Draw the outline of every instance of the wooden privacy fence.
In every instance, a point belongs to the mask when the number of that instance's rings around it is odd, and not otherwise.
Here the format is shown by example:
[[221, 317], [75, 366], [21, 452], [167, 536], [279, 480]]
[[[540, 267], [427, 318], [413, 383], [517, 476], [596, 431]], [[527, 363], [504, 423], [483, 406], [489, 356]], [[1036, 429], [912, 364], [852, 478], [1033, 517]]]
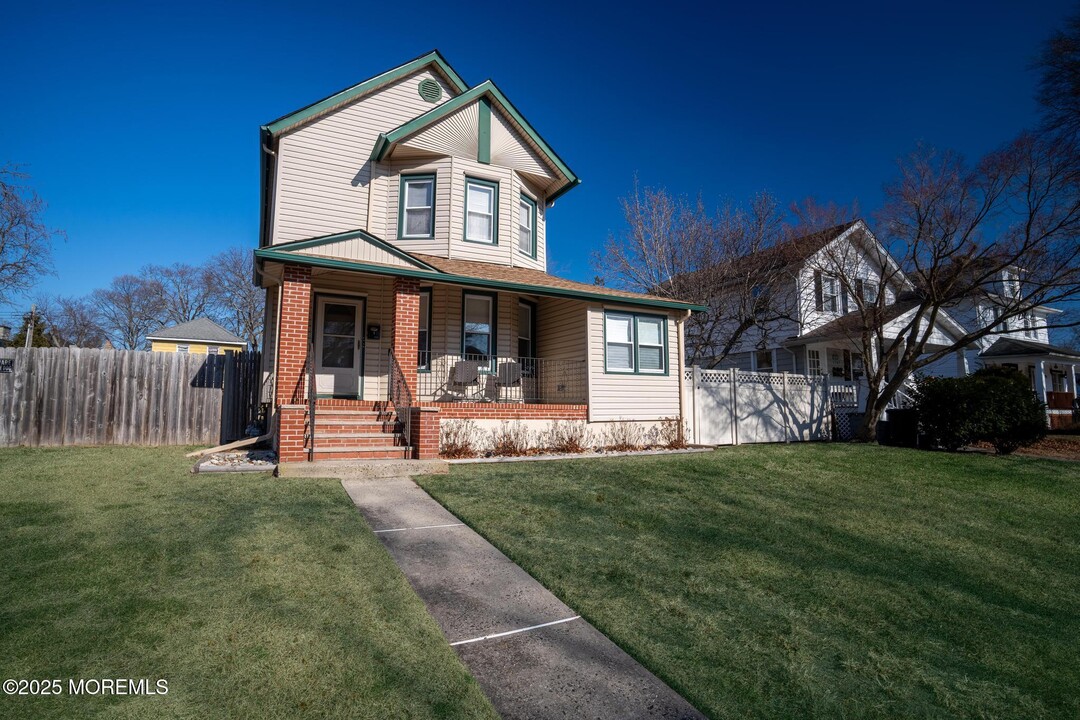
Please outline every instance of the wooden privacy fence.
[[70, 348], [4, 348], [0, 350], [0, 446], [113, 445], [214, 445], [242, 438], [248, 425], [258, 418], [261, 364], [259, 352], [206, 355]]
[[686, 407], [692, 443], [708, 445], [807, 441], [833, 438], [848, 418], [848, 413], [857, 411], [859, 393], [856, 383], [832, 380], [823, 376], [813, 377], [784, 373], [763, 373], [734, 370], [704, 370], [698, 366], [686, 370]]

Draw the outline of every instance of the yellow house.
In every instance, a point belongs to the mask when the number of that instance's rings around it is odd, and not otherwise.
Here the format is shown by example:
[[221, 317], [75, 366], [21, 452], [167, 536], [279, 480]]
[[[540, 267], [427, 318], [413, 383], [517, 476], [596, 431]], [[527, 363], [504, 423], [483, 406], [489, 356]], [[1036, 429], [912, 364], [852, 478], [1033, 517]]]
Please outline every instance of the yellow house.
[[171, 327], [164, 327], [146, 337], [151, 344], [151, 350], [157, 352], [171, 352], [197, 354], [217, 354], [228, 351], [244, 351], [247, 346], [246, 341], [234, 335], [206, 317], [197, 319]]

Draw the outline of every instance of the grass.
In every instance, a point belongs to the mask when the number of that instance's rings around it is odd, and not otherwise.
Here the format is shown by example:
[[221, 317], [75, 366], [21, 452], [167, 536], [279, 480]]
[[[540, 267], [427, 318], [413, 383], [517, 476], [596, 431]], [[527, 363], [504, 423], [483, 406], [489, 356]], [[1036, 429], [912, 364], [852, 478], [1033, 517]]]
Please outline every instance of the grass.
[[450, 475], [419, 478], [427, 490], [703, 711], [715, 718], [1080, 718], [1080, 463], [937, 453], [850, 445], [742, 446], [684, 456], [457, 466]]
[[[336, 481], [275, 479], [267, 475], [189, 475], [190, 461], [177, 449], [86, 448], [0, 450], [0, 678], [64, 679], [64, 697], [0, 697], [0, 717], [199, 718], [407, 718], [496, 717], [490, 705], [442, 637], [440, 631]], [[169, 683], [167, 696], [67, 697], [67, 678], [165, 678]]]

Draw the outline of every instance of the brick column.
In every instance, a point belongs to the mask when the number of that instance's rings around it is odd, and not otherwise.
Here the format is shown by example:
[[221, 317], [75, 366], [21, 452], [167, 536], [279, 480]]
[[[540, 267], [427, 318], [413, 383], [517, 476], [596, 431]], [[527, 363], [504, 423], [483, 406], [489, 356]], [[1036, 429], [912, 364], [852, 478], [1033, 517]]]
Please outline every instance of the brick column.
[[437, 459], [439, 455], [440, 429], [440, 421], [439, 408], [433, 407], [426, 408], [414, 408], [412, 415], [412, 437], [411, 441], [416, 459], [422, 460], [431, 459]]
[[304, 366], [307, 354], [311, 320], [311, 269], [303, 266], [285, 265], [281, 306], [280, 333], [277, 355], [275, 405], [280, 406], [304, 401]]
[[419, 314], [420, 306], [419, 283], [416, 279], [396, 277], [393, 284], [394, 296], [391, 324], [391, 347], [406, 379], [407, 384], [415, 399], [417, 394], [418, 386], [417, 379]]

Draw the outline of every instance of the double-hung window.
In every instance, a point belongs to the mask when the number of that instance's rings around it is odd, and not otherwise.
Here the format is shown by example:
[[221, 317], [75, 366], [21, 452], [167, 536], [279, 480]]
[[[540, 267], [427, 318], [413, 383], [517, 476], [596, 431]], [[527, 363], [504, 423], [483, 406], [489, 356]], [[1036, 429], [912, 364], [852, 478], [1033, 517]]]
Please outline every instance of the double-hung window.
[[666, 335], [666, 319], [661, 317], [618, 312], [605, 313], [605, 357], [606, 371], [613, 373], [629, 373], [662, 374], [667, 371]]
[[495, 297], [491, 295], [466, 293], [463, 299], [463, 344], [462, 353], [468, 360], [481, 361], [489, 361], [493, 358], [495, 347], [494, 321], [495, 315]]
[[434, 236], [435, 184], [435, 177], [430, 175], [422, 176], [402, 176], [400, 197], [401, 209], [399, 216], [399, 238], [429, 238]]
[[537, 207], [536, 202], [522, 194], [519, 201], [518, 246], [519, 252], [535, 259], [537, 253], [536, 242], [536, 229]]
[[822, 311], [835, 313], [839, 311], [840, 306], [839, 297], [839, 284], [836, 277], [823, 274], [820, 270], [814, 272], [815, 294], [815, 306], [818, 311]]
[[471, 178], [466, 178], [466, 210], [464, 239], [468, 241], [490, 244], [497, 244], [498, 200], [498, 184]]

